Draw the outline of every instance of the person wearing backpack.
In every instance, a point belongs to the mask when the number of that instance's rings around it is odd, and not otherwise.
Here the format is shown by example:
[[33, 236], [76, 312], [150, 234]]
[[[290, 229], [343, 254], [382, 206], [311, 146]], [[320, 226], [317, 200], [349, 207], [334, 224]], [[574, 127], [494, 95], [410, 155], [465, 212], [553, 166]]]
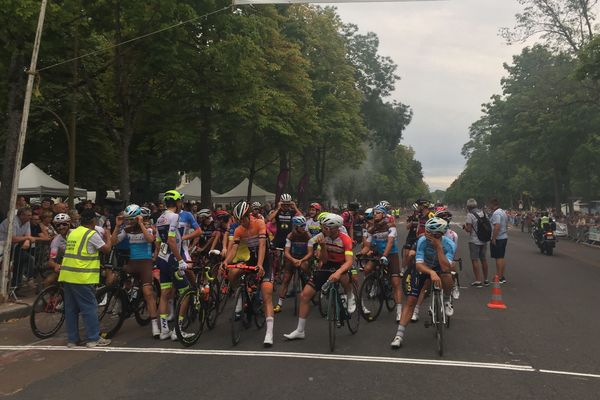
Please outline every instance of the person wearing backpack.
[[464, 227], [465, 231], [469, 233], [469, 249], [475, 281], [471, 282], [471, 286], [476, 287], [489, 286], [488, 275], [488, 265], [486, 255], [487, 242], [489, 242], [491, 237], [491, 225], [485, 213], [477, 208], [477, 201], [472, 198], [466, 201], [467, 211], [466, 222]]
[[490, 220], [492, 227], [492, 233], [490, 243], [490, 256], [496, 260], [496, 274], [499, 278], [499, 282], [502, 284], [507, 283], [504, 275], [505, 267], [505, 253], [508, 239], [507, 230], [507, 216], [505, 211], [499, 207], [499, 203], [497, 199], [492, 199], [489, 204], [492, 211], [493, 211]]

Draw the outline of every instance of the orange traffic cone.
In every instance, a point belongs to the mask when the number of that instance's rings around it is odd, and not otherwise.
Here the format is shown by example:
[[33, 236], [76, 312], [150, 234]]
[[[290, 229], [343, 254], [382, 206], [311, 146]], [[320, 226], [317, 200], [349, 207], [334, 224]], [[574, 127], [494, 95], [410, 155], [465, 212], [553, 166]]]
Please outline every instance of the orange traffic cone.
[[491, 301], [487, 304], [488, 308], [497, 309], [507, 309], [507, 307], [504, 303], [502, 299], [501, 286], [500, 288], [499, 278], [497, 274], [494, 278], [492, 290], [492, 297]]

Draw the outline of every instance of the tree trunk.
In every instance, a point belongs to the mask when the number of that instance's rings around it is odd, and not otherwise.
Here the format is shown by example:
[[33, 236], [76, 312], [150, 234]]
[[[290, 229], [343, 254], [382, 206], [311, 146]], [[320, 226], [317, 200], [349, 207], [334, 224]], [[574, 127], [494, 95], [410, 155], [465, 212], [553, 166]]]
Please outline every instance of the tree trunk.
[[556, 168], [555, 168], [553, 172], [553, 179], [554, 199], [554, 204], [555, 210], [560, 210], [560, 200], [559, 179], [559, 174]]
[[[131, 189], [130, 186], [130, 170], [129, 157], [130, 139], [125, 139], [121, 141], [120, 156], [119, 160], [120, 168], [120, 182], [119, 180], [120, 197], [123, 201], [125, 205], [129, 203]], [[131, 136], [124, 132], [125, 135], [130, 138]]]
[[251, 165], [249, 169], [248, 180], [249, 181], [247, 191], [247, 201], [249, 202], [251, 201], [253, 184], [256, 172], [256, 156], [252, 157]]
[[[74, 210], [74, 192], [75, 182], [76, 160], [76, 138], [77, 122], [78, 100], [77, 86], [79, 79], [79, 61], [74, 59], [72, 69], [73, 91], [71, 95], [71, 111], [69, 127], [68, 149], [69, 159], [68, 183], [69, 189], [69, 208]], [[74, 28], [74, 57], [79, 57], [79, 36], [78, 23], [77, 21]], [[81, 10], [81, 3], [80, 6], [77, 10]]]
[[9, 92], [8, 105], [6, 110], [7, 114], [6, 140], [5, 144], [0, 191], [0, 213], [3, 220], [6, 216], [10, 205], [10, 198], [13, 181], [13, 172], [15, 168], [21, 168], [21, 166], [15, 166], [18, 140], [24, 97], [25, 85], [24, 74], [21, 67], [26, 64], [22, 48], [18, 45], [11, 56], [7, 77]]
[[[289, 165], [288, 154], [285, 150], [280, 149], [279, 152], [279, 172], [289, 169]], [[288, 171], [287, 180], [285, 185], [282, 189], [282, 193], [288, 193], [291, 191], [289, 190], [290, 184], [290, 177], [291, 171]]]
[[200, 128], [199, 142], [198, 155], [200, 162], [201, 193], [201, 206], [204, 208], [212, 208], [212, 198], [211, 194], [212, 184], [212, 169], [210, 153], [210, 141], [208, 128]]

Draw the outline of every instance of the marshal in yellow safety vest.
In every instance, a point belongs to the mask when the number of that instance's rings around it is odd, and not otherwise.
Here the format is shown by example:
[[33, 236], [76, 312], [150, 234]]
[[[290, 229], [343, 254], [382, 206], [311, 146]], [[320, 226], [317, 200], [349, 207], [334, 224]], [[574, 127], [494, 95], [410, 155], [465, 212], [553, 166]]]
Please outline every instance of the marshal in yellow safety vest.
[[99, 284], [100, 261], [97, 249], [94, 253], [88, 253], [88, 244], [91, 237], [97, 231], [81, 226], [68, 233], [66, 248], [59, 274], [59, 281], [64, 282], [78, 284]]

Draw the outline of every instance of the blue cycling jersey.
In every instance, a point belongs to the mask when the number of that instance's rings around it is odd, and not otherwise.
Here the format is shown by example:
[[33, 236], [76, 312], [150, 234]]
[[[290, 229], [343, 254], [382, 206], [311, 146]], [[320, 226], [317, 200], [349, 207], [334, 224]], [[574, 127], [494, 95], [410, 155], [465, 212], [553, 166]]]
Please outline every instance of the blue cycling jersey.
[[[416, 262], [420, 262], [435, 270], [440, 270], [441, 266], [436, 251], [431, 242], [427, 240], [425, 236], [421, 236], [417, 241], [416, 250], [416, 256], [415, 258]], [[444, 235], [441, 239], [443, 253], [451, 264], [453, 262], [456, 249], [454, 242]]]
[[[132, 260], [147, 260], [152, 259], [152, 244], [147, 241], [143, 233], [126, 233], [123, 229], [119, 234], [117, 238], [120, 243], [127, 243], [130, 253], [129, 258]], [[152, 230], [148, 228], [147, 230], [151, 235], [153, 234]]]
[[367, 236], [367, 241], [374, 247], [377, 254], [381, 255], [384, 253], [389, 237], [393, 237], [393, 244], [389, 254], [398, 254], [397, 237], [397, 231], [395, 226], [380, 225], [374, 228]]

